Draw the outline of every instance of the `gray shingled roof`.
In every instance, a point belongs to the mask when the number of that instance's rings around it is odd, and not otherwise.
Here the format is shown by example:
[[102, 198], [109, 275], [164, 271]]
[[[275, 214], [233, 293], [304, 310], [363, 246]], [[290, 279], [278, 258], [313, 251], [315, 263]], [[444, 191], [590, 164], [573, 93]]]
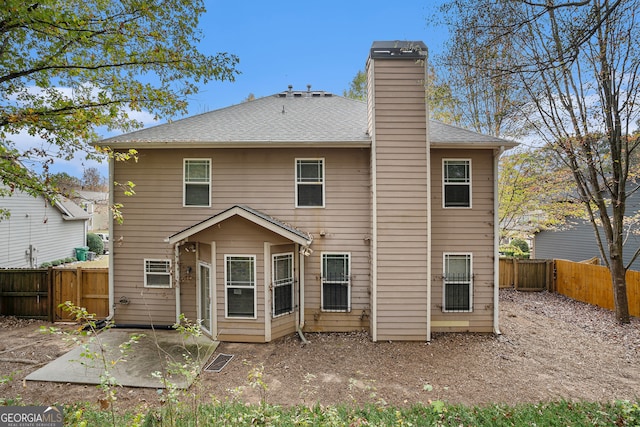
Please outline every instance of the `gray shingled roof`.
[[[287, 91], [194, 116], [103, 140], [99, 144], [115, 147], [135, 147], [160, 144], [164, 146], [176, 144], [194, 145], [248, 143], [282, 143], [286, 144], [303, 143], [341, 143], [345, 145], [369, 145], [371, 140], [367, 132], [367, 106], [365, 102], [316, 91]], [[438, 146], [476, 146], [515, 146], [513, 142], [481, 134], [431, 120], [430, 125], [430, 136], [432, 144]]]
[[356, 101], [322, 92], [292, 92], [290, 96], [285, 93], [265, 97], [202, 114], [104, 140], [102, 144], [116, 146], [120, 143], [187, 142], [195, 143], [222, 142], [357, 142], [366, 143], [370, 140], [367, 135], [366, 104], [360, 101]]

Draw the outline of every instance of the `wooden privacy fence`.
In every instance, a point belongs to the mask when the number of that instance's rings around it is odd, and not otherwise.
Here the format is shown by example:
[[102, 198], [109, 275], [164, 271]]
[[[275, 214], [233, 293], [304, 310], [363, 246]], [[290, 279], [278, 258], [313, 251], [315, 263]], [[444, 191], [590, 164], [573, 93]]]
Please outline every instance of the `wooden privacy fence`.
[[[556, 292], [576, 300], [595, 305], [611, 310], [615, 310], [611, 277], [607, 267], [561, 260], [555, 260], [556, 272]], [[634, 271], [628, 271], [626, 275], [627, 292], [629, 307], [629, 315], [634, 316], [640, 316], [640, 272]]]
[[50, 275], [48, 269], [25, 269], [13, 270], [0, 270], [0, 314], [5, 315], [12, 315], [20, 317], [33, 318], [47, 320], [52, 320], [52, 312], [49, 308], [51, 304], [49, 297], [51, 293], [51, 288]]
[[499, 263], [499, 287], [504, 288], [511, 287], [523, 291], [531, 291], [552, 290], [553, 286], [553, 270], [554, 272], [553, 260], [504, 258], [500, 258]]
[[54, 321], [65, 321], [72, 320], [68, 314], [57, 306], [63, 302], [70, 301], [78, 306], [85, 307], [89, 313], [95, 313], [98, 320], [108, 316], [108, 268], [92, 269], [83, 269], [79, 267], [74, 269], [66, 268], [32, 269], [6, 269], [0, 270], [0, 314]]

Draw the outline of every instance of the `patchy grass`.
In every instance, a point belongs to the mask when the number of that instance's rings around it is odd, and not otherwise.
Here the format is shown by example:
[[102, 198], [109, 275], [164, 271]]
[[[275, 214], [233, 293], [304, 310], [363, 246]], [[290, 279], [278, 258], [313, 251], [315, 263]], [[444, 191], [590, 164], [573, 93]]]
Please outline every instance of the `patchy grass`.
[[[637, 402], [619, 401], [612, 403], [572, 402], [565, 401], [511, 406], [503, 405], [474, 406], [450, 405], [438, 400], [428, 405], [418, 405], [408, 408], [383, 407], [371, 405], [363, 407], [337, 406], [307, 406], [284, 407], [265, 404], [247, 406], [246, 404], [213, 401], [213, 403], [193, 407], [178, 405], [179, 410], [169, 413], [165, 410], [154, 410], [142, 413], [120, 415], [116, 425], [157, 426], [184, 426], [207, 425], [234, 426], [269, 425], [288, 426], [419, 426], [425, 425], [444, 426], [581, 426], [634, 426], [640, 424], [640, 407]], [[84, 408], [80, 405], [65, 407], [65, 425], [99, 425], [105, 422], [104, 412]]]

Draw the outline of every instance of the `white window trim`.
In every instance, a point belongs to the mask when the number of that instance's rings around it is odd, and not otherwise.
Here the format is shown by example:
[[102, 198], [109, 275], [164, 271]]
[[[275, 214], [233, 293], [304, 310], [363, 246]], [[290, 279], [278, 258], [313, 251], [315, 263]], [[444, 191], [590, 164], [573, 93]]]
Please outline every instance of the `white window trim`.
[[[472, 209], [473, 192], [472, 181], [473, 183], [472, 175], [472, 159], [468, 158], [442, 158], [442, 209]], [[469, 161], [469, 183], [447, 183], [445, 180], [445, 164], [449, 161]], [[469, 206], [445, 206], [446, 197], [445, 196], [445, 185], [468, 185], [469, 189]]]
[[[211, 197], [212, 185], [212, 158], [183, 158], [183, 171], [182, 175], [183, 181], [182, 191], [183, 195], [183, 207], [194, 208], [211, 207], [212, 195]], [[208, 205], [186, 205], [186, 189], [187, 185], [186, 178], [186, 165], [188, 161], [208, 161], [209, 167], [209, 179], [207, 184], [209, 189]], [[188, 183], [194, 185], [205, 185], [204, 181], [203, 183]]]
[[[295, 208], [306, 209], [310, 209], [325, 208], [326, 202], [326, 169], [325, 171], [326, 163], [325, 158], [296, 158], [294, 161], [294, 181], [295, 203]], [[298, 201], [298, 184], [304, 185], [304, 183], [298, 183], [298, 161], [322, 161], [322, 206], [299, 206]], [[317, 185], [317, 183], [307, 183], [309, 184], [313, 184]]]
[[[330, 312], [347, 313], [352, 311], [351, 302], [351, 289], [352, 285], [351, 280], [352, 258], [350, 252], [326, 252], [321, 252], [320, 261], [321, 285], [320, 293], [321, 299], [321, 312]], [[347, 292], [347, 309], [345, 310], [324, 309], [324, 295], [323, 288], [325, 283], [324, 272], [324, 259], [325, 255], [346, 255], [348, 260], [348, 268], [347, 275], [348, 279]], [[335, 283], [333, 282], [326, 282], [329, 283]]]
[[[173, 288], [172, 281], [172, 273], [171, 260], [163, 259], [144, 259], [143, 263], [144, 279], [144, 287], [147, 288], [165, 289], [169, 289]], [[160, 275], [169, 277], [169, 285], [167, 286], [152, 285], [147, 283], [147, 279], [149, 275]], [[167, 267], [166, 272], [147, 272], [147, 262], [159, 262], [166, 263]]]
[[[225, 319], [231, 319], [235, 320], [242, 319], [257, 319], [257, 259], [256, 255], [238, 254], [224, 254], [224, 285], [225, 289], [224, 293], [225, 301]], [[228, 267], [227, 269], [228, 259], [233, 257], [246, 258], [251, 258], [253, 261], [253, 276], [254, 282], [253, 286], [231, 286], [231, 288], [253, 289], [253, 301], [254, 305], [253, 310], [254, 316], [229, 316], [228, 309], [228, 297], [227, 292], [230, 287], [228, 284]]]
[[[293, 312], [295, 307], [295, 298], [294, 285], [295, 281], [294, 274], [294, 259], [293, 252], [287, 252], [285, 253], [278, 253], [272, 255], [272, 308], [272, 317], [275, 318], [287, 315]], [[276, 270], [273, 266], [277, 257], [282, 257], [287, 256], [291, 257], [291, 290], [292, 306], [290, 311], [282, 313], [275, 315], [275, 299], [276, 301], [275, 293], [276, 287], [280, 287], [275, 284], [276, 280], [275, 276]]]
[[214, 309], [213, 304], [210, 308], [211, 313], [211, 317], [208, 325], [204, 325], [203, 321], [201, 287], [201, 268], [204, 267], [208, 269], [209, 279], [209, 294], [208, 296], [210, 301], [213, 302], [213, 286], [212, 269], [212, 265], [206, 262], [200, 261], [198, 263], [198, 268], [196, 278], [197, 284], [196, 288], [197, 293], [196, 297], [197, 311], [198, 322], [201, 326], [207, 333], [211, 333], [213, 318]]
[[[443, 277], [442, 300], [442, 311], [449, 313], [456, 313], [473, 312], [474, 279], [473, 270], [473, 253], [455, 252], [447, 252], [443, 254], [443, 271], [442, 269]], [[446, 310], [446, 287], [447, 283], [446, 278], [446, 268], [447, 256], [468, 256], [469, 258], [470, 271], [469, 272], [469, 310]]]

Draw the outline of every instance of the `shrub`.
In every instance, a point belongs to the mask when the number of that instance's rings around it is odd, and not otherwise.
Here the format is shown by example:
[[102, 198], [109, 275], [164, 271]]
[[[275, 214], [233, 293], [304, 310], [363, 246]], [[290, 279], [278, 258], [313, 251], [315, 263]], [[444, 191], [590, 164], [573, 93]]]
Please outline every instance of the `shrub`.
[[519, 238], [515, 238], [510, 242], [510, 246], [515, 246], [513, 247], [519, 248], [522, 253], [528, 253], [530, 252], [528, 243], [523, 239]]
[[104, 252], [104, 245], [101, 238], [97, 235], [93, 233], [89, 233], [88, 235], [87, 233], [87, 246], [89, 247], [89, 251], [94, 252], [99, 255], [102, 255]]
[[68, 257], [64, 259], [64, 263], [71, 263], [75, 261], [76, 260], [72, 257]]
[[50, 262], [45, 262], [40, 265], [41, 268], [47, 268], [52, 266], [52, 263]]
[[60, 260], [55, 260], [51, 262], [51, 265], [55, 267], [56, 266], [58, 266], [62, 264], [62, 261]]

